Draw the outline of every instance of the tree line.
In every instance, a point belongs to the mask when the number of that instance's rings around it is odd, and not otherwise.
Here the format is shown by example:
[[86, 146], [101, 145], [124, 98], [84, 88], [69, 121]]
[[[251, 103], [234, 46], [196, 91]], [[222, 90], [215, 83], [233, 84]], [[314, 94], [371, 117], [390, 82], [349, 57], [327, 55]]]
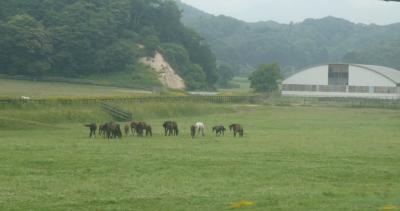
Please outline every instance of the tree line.
[[181, 12], [174, 1], [156, 0], [36, 0], [29, 1], [20, 0], [1, 0], [0, 5], [0, 73], [12, 75], [28, 75], [34, 77], [39, 77], [45, 75], [56, 76], [77, 77], [98, 74], [107, 74], [115, 72], [134, 72], [139, 58], [153, 55], [156, 50], [161, 51], [176, 70], [184, 79], [189, 89], [209, 89], [214, 87], [218, 80], [218, 70], [215, 57], [206, 41], [198, 34], [181, 23]]
[[272, 21], [252, 23], [245, 22], [226, 16], [215, 16], [203, 12], [183, 3], [178, 3], [183, 12], [183, 22], [186, 26], [191, 27], [197, 31], [208, 40], [216, 56], [219, 63], [228, 63], [233, 66], [237, 73], [247, 73], [265, 63], [279, 63], [285, 76], [289, 75], [306, 67], [326, 63], [342, 62], [353, 63], [361, 63], [387, 66], [400, 69], [400, 23], [383, 26], [372, 24], [356, 24], [343, 19], [328, 17], [321, 19], [307, 19], [303, 22], [286, 24], [280, 24]]

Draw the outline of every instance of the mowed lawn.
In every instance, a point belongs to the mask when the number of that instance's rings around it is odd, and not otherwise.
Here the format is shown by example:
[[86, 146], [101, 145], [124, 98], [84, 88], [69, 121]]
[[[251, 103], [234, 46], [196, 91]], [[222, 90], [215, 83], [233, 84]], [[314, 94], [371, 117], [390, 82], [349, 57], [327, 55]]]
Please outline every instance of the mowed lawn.
[[151, 94], [151, 92], [145, 91], [136, 90], [125, 88], [119, 88], [113, 87], [101, 86], [78, 84], [73, 84], [58, 82], [41, 82], [0, 79], [0, 97], [18, 97], [25, 96], [33, 98], [61, 97], [82, 97], [105, 96], [123, 96], [138, 95]]
[[[59, 124], [57, 128], [21, 130], [0, 130], [0, 210], [231, 210], [231, 204], [244, 200], [254, 202], [238, 209], [244, 210], [400, 210], [400, 112], [395, 110], [303, 107], [262, 107], [250, 106], [236, 109], [230, 113], [176, 119], [181, 129], [180, 137], [163, 137], [160, 119], [150, 119], [155, 135], [151, 138], [124, 137], [121, 141], [108, 141], [101, 138], [87, 139], [88, 131], [80, 124]], [[216, 137], [209, 132], [212, 125], [222, 123], [226, 125], [234, 122], [242, 123], [245, 128], [245, 138], [235, 138], [229, 133], [222, 137]], [[198, 137], [193, 140], [189, 137], [189, 125], [196, 121], [202, 121], [208, 126], [206, 137]]]

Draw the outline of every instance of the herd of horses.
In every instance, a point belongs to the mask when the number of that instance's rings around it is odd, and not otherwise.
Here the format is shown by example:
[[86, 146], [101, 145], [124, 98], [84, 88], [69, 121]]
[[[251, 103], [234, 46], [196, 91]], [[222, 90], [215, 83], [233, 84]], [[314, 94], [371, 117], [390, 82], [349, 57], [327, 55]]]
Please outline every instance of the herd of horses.
[[[118, 138], [121, 139], [123, 135], [121, 128], [121, 125], [115, 122], [108, 122], [98, 125], [95, 123], [85, 124], [85, 127], [89, 127], [89, 138], [95, 137], [98, 129], [98, 135], [108, 139], [114, 139]], [[145, 122], [139, 121], [131, 121], [124, 125], [124, 132], [127, 137], [131, 132], [131, 135], [140, 137], [153, 135], [151, 125]], [[173, 121], [165, 121], [162, 125], [164, 129], [164, 136], [179, 136], [179, 131], [177, 122]], [[198, 122], [190, 126], [190, 133], [192, 138], [194, 138], [198, 135], [205, 136], [205, 124], [201, 122]], [[239, 124], [229, 124], [229, 130], [233, 132], [234, 137], [238, 136], [243, 137], [244, 133], [243, 127]], [[220, 136], [225, 134], [226, 128], [222, 125], [218, 125], [213, 127], [212, 128], [212, 132], [216, 134], [216, 136]]]

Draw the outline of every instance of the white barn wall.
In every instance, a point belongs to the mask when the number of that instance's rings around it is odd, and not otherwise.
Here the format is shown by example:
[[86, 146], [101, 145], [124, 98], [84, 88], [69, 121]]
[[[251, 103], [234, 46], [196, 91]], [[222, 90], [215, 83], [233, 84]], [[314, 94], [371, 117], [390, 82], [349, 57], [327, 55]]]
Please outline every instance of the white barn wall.
[[[284, 96], [297, 96], [320, 97], [353, 97], [370, 98], [393, 99], [400, 99], [400, 71], [392, 69], [386, 67], [354, 64], [355, 65], [349, 64], [349, 83], [345, 91], [339, 92], [333, 91], [339, 88], [334, 86], [329, 86], [328, 80], [329, 65], [323, 65], [304, 70], [288, 78], [281, 83], [284, 85], [295, 85], [293, 86], [286, 86], [291, 88], [281, 90]], [[398, 87], [394, 93], [393, 89], [385, 91], [386, 90], [381, 88], [391, 88], [394, 87]], [[363, 87], [369, 87], [369, 91], [366, 92]], [[378, 86], [380, 91], [374, 91]], [[306, 87], [300, 85], [302, 85], [313, 85]], [[328, 88], [332, 91], [327, 91]], [[355, 89], [359, 91], [354, 91]]]
[[349, 85], [352, 86], [375, 86], [392, 87], [396, 87], [396, 84], [392, 82], [392, 81], [381, 75], [372, 71], [367, 70], [356, 66], [350, 66], [349, 71]]
[[329, 66], [325, 65], [324, 66], [320, 66], [308, 69], [294, 75], [283, 81], [283, 84], [294, 84], [315, 85], [328, 85], [328, 67]]

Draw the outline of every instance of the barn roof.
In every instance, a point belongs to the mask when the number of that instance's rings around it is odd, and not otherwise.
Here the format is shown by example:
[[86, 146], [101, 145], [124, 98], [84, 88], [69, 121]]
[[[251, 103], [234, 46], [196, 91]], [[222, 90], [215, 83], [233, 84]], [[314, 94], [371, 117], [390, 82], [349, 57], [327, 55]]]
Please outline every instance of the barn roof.
[[356, 66], [372, 71], [381, 75], [397, 84], [400, 84], [400, 71], [392, 68], [381, 66], [373, 65], [355, 64], [351, 64], [349, 65]]

